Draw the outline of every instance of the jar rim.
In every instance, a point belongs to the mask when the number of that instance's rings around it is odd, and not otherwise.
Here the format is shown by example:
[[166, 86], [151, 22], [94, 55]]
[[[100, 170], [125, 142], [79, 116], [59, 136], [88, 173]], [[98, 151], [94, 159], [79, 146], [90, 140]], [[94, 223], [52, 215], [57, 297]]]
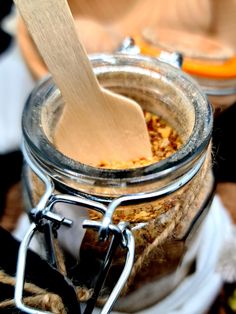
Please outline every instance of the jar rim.
[[[185, 167], [199, 159], [205, 151], [209, 143], [211, 135], [213, 120], [211, 107], [206, 97], [194, 80], [186, 74], [170, 65], [150, 57], [119, 54], [94, 54], [89, 57], [95, 69], [95, 73], [101, 68], [113, 67], [117, 63], [123, 67], [136, 67], [141, 65], [145, 67], [150, 66], [152, 70], [157, 69], [161, 69], [169, 77], [177, 79], [173, 84], [179, 84], [184, 92], [188, 91], [188, 96], [193, 104], [196, 118], [192, 133], [186, 143], [177, 152], [165, 159], [147, 166], [130, 169], [107, 169], [92, 167], [66, 157], [53, 146], [41, 130], [40, 136], [43, 143], [39, 144], [39, 139], [32, 133], [36, 123], [40, 124], [39, 113], [42, 100], [40, 93], [44, 90], [44, 100], [55, 86], [49, 75], [38, 83], [27, 100], [24, 110], [22, 120], [23, 133], [25, 141], [30, 150], [33, 157], [51, 173], [53, 177], [57, 179], [62, 175], [74, 180], [87, 180], [106, 181], [112, 184], [116, 181], [120, 183], [125, 182], [130, 184], [155, 179], [166, 177], [174, 170]], [[32, 114], [37, 115], [36, 120], [32, 119]], [[53, 160], [49, 159], [53, 154]], [[200, 128], [196, 123], [201, 124]]]

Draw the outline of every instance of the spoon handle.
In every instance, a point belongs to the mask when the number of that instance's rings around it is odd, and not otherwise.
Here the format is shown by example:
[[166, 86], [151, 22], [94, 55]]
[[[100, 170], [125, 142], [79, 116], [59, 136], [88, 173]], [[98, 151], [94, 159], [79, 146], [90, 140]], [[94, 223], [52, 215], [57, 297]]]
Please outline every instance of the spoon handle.
[[[15, 3], [19, 10], [30, 32], [37, 47], [62, 94], [65, 100], [76, 103], [80, 94], [80, 101], [85, 101], [88, 97], [88, 93], [92, 93], [100, 92], [99, 86], [84, 48], [79, 40], [72, 15], [70, 9], [66, 0], [15, 0]], [[81, 99], [82, 96], [86, 99]]]

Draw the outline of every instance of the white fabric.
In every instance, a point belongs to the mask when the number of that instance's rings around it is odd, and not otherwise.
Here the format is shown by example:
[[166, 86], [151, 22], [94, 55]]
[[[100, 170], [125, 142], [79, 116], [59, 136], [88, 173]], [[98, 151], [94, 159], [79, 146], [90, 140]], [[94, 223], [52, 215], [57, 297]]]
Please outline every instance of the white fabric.
[[20, 54], [17, 44], [14, 42], [4, 53], [0, 55], [0, 154], [3, 154], [19, 148], [21, 140], [21, 118], [23, 107], [28, 96], [34, 86], [34, 82], [30, 75], [28, 70], [25, 65]]

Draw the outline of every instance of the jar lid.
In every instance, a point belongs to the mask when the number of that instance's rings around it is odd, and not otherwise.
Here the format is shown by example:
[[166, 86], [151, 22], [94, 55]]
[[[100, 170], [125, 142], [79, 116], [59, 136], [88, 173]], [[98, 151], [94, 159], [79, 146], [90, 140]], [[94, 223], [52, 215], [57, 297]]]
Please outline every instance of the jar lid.
[[153, 56], [158, 56], [163, 50], [168, 51], [178, 51], [184, 56], [183, 61], [182, 70], [192, 75], [217, 79], [223, 78], [228, 79], [236, 77], [236, 55], [231, 47], [214, 37], [206, 36], [200, 34], [185, 32], [184, 31], [162, 28], [157, 30], [149, 29], [144, 30], [141, 35], [133, 36], [136, 44], [140, 47], [140, 52], [146, 55]]

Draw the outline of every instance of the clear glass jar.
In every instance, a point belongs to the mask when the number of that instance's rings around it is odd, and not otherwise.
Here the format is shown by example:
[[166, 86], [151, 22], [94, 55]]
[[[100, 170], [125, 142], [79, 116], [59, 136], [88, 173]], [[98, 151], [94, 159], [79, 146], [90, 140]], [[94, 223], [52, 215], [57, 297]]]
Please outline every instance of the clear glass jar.
[[208, 97], [208, 98], [214, 109], [214, 115], [216, 116], [232, 105], [236, 102], [236, 77], [232, 78], [211, 78], [207, 77], [195, 76], [193, 74], [193, 78], [196, 79]]
[[[97, 168], [82, 164], [63, 155], [53, 144], [53, 132], [63, 107], [63, 102], [59, 91], [49, 76], [38, 84], [29, 97], [23, 113], [23, 129], [26, 164], [24, 175], [25, 196], [28, 201], [28, 213], [34, 218], [34, 211], [43, 199], [45, 209], [49, 200], [62, 194], [66, 201], [66, 195], [78, 196], [84, 200], [92, 201], [98, 207], [105, 208], [104, 212], [94, 209], [91, 205], [75, 206], [62, 201], [54, 206], [50, 207], [51, 211], [73, 220], [72, 229], [64, 232], [59, 229], [58, 238], [64, 251], [79, 261], [78, 279], [73, 277], [74, 283], [92, 288], [94, 284], [90, 277], [96, 277], [96, 273], [107, 249], [107, 245], [98, 241], [98, 232], [90, 229], [82, 231], [81, 223], [85, 219], [102, 222], [100, 232], [107, 231], [109, 224], [118, 225], [121, 221], [129, 223], [135, 242], [135, 251], [134, 262], [131, 274], [116, 305], [116, 309], [135, 312], [156, 302], [172, 291], [189, 272], [194, 261], [198, 245], [198, 237], [212, 196], [213, 180], [211, 169], [211, 149], [210, 144], [212, 128], [212, 110], [205, 96], [197, 84], [188, 76], [178, 69], [168, 64], [148, 57], [118, 54], [91, 56], [91, 62], [101, 85], [114, 91], [135, 99], [146, 110], [157, 114], [166, 120], [179, 134], [183, 143], [177, 152], [164, 160], [154, 164], [133, 169], [115, 170]], [[104, 297], [111, 291], [121, 272], [124, 262], [122, 250], [117, 249], [105, 284]], [[128, 305], [136, 293], [145, 293], [145, 289], [155, 281], [155, 286], [149, 298], [141, 298], [140, 304]], [[45, 202], [45, 187], [39, 175], [40, 170], [52, 185], [48, 190]], [[70, 232], [74, 235], [70, 239], [64, 235]], [[74, 216], [75, 211], [80, 214]], [[91, 147], [91, 153], [95, 153]]]
[[183, 57], [182, 70], [192, 76], [198, 83], [206, 94], [215, 111], [215, 116], [236, 102], [236, 56], [230, 47], [214, 38], [194, 33], [189, 33], [185, 31], [171, 29], [161, 28], [157, 30], [145, 29], [142, 35], [133, 35], [132, 47], [129, 47], [128, 51], [135, 51], [134, 46], [136, 46], [136, 52], [153, 57], [159, 57], [163, 51], [172, 52], [178, 51]]

